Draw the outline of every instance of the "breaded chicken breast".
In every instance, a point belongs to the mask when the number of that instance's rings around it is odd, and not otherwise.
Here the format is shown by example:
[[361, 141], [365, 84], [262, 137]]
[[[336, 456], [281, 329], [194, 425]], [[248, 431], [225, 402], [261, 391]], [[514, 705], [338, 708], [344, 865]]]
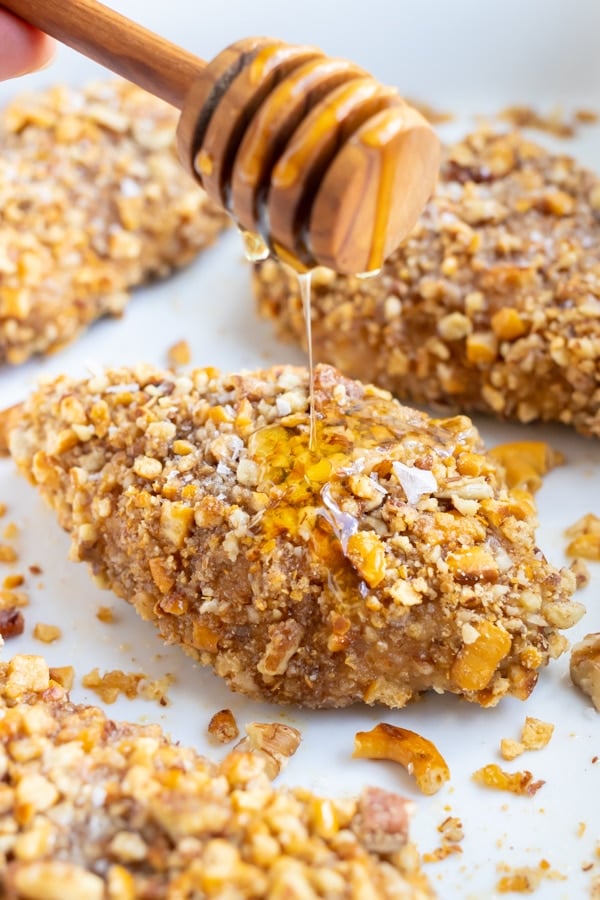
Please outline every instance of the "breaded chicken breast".
[[536, 683], [539, 669], [566, 648], [559, 630], [579, 620], [584, 608], [571, 600], [574, 573], [551, 567], [535, 544], [536, 513], [528, 491], [508, 489], [500, 465], [484, 452], [477, 430], [466, 417], [436, 420], [401, 405], [382, 390], [347, 379], [331, 367], [318, 367], [315, 374], [316, 449], [309, 446], [308, 371], [283, 366], [235, 376], [204, 368], [184, 377], [151, 368], [117, 369], [79, 381], [63, 377], [45, 385], [8, 418], [9, 448], [20, 470], [37, 486], [73, 539], [72, 557], [88, 562], [97, 578], [155, 623], [164, 641], [178, 644], [225, 679], [231, 688], [254, 697], [314, 707], [343, 707], [358, 701], [402, 707], [423, 691], [453, 692], [488, 707], [508, 693], [525, 699]]

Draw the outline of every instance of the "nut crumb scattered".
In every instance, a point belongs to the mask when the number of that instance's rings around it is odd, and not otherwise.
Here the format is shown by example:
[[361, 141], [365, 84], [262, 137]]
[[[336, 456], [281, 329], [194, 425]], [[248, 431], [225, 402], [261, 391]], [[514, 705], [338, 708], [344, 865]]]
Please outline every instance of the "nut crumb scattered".
[[18, 559], [18, 555], [15, 549], [8, 545], [4, 544], [0, 544], [0, 563], [15, 563]]
[[519, 741], [507, 738], [502, 738], [500, 744], [500, 752], [503, 759], [509, 761], [514, 759], [521, 755], [525, 750], [524, 744]]
[[414, 778], [418, 788], [425, 794], [430, 795], [436, 793], [450, 777], [450, 771], [446, 762], [436, 747], [431, 741], [412, 731], [385, 723], [381, 723], [368, 732], [358, 732], [355, 736], [353, 758], [363, 758], [395, 761], [405, 768]]
[[126, 673], [121, 670], [111, 670], [101, 675], [97, 667], [82, 677], [82, 685], [97, 694], [104, 703], [113, 704], [121, 693], [130, 700], [137, 697], [140, 682], [146, 677], [143, 673]]
[[156, 679], [152, 679], [144, 678], [140, 683], [138, 689], [138, 696], [146, 700], [156, 702], [162, 707], [170, 705], [170, 701], [167, 694], [169, 688], [175, 681], [175, 676], [167, 672], [165, 675]]
[[438, 827], [438, 831], [443, 835], [444, 839], [452, 843], [458, 843], [464, 839], [464, 830], [462, 822], [458, 817], [448, 816]]
[[2, 586], [4, 590], [14, 590], [14, 589], [22, 586], [25, 580], [23, 575], [18, 573], [8, 575], [4, 578]]
[[0, 637], [3, 639], [10, 639], [18, 636], [22, 634], [24, 630], [24, 618], [19, 609], [13, 608], [0, 608]]
[[71, 690], [73, 686], [75, 672], [73, 666], [63, 666], [61, 667], [50, 667], [49, 671], [50, 673], [50, 678], [62, 687], [67, 692]]
[[590, 572], [588, 567], [585, 563], [583, 559], [576, 557], [570, 565], [570, 569], [575, 576], [576, 582], [576, 590], [580, 590], [588, 586], [590, 579]]
[[571, 115], [565, 114], [561, 108], [557, 107], [544, 115], [530, 106], [522, 105], [514, 105], [505, 108], [498, 114], [498, 118], [509, 123], [515, 127], [532, 129], [544, 132], [559, 138], [573, 138], [576, 134], [578, 125], [585, 124], [594, 124], [597, 120], [597, 114], [591, 110], [583, 109], [575, 110]]
[[33, 630], [33, 636], [35, 639], [47, 644], [52, 643], [61, 638], [62, 634], [62, 630], [58, 626], [40, 623], [36, 623]]
[[587, 824], [582, 821], [578, 823], [576, 835], [577, 834], [578, 839], [579, 838], [583, 837], [587, 829]]
[[212, 716], [208, 725], [207, 730], [210, 737], [218, 743], [223, 744], [229, 743], [239, 737], [239, 729], [233, 712], [229, 709], [222, 709]]
[[509, 773], [503, 770], [496, 764], [490, 764], [474, 772], [472, 777], [475, 782], [481, 785], [492, 789], [504, 791], [524, 796], [533, 797], [546, 782], [542, 780], [534, 781], [532, 773], [526, 770], [522, 772]]
[[265, 763], [265, 771], [270, 780], [274, 780], [286, 766], [289, 760], [295, 753], [301, 743], [301, 734], [299, 730], [290, 726], [280, 723], [261, 723], [256, 722], [245, 725], [246, 735], [234, 748], [234, 752], [251, 752], [262, 757]]
[[573, 683], [589, 696], [596, 710], [600, 713], [600, 632], [588, 634], [579, 642], [572, 647], [570, 662], [570, 673]]
[[573, 557], [581, 557], [591, 561], [600, 562], [600, 518], [591, 512], [582, 517], [565, 531], [566, 536], [573, 538], [568, 545], [566, 551], [567, 555]]
[[537, 867], [522, 867], [512, 868], [505, 864], [498, 865], [498, 871], [506, 873], [499, 880], [496, 886], [497, 893], [532, 893], [536, 891], [543, 879], [563, 881], [567, 878], [557, 871], [551, 869], [549, 861], [542, 859]]
[[9, 522], [5, 527], [3, 531], [2, 535], [5, 540], [13, 540], [18, 537], [19, 533], [19, 528], [15, 522]]
[[543, 721], [533, 717], [527, 717], [521, 733], [521, 740], [526, 750], [539, 750], [545, 748], [551, 740], [554, 730], [554, 725]]
[[4, 516], [5, 515], [7, 511], [7, 507], [5, 503], [0, 502], [0, 518]]
[[171, 369], [176, 369], [180, 367], [189, 365], [191, 361], [191, 349], [187, 340], [182, 339], [170, 347], [167, 354], [168, 364]]
[[100, 621], [106, 624], [110, 624], [114, 623], [115, 619], [115, 615], [114, 611], [112, 607], [104, 606], [99, 606], [96, 612], [96, 618]]
[[29, 602], [29, 596], [25, 591], [11, 590], [4, 589], [0, 591], [0, 610], [4, 610], [14, 608], [22, 608], [28, 606]]
[[43, 574], [43, 570], [42, 567], [36, 564], [33, 564], [29, 566], [29, 570], [30, 574], [34, 576], [38, 576]]

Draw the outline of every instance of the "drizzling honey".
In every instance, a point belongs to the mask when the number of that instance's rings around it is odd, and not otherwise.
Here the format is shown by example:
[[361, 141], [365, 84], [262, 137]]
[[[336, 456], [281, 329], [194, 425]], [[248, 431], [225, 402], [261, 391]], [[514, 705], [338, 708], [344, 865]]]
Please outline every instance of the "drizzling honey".
[[277, 424], [263, 427], [248, 438], [248, 456], [256, 464], [258, 475], [255, 490], [264, 496], [264, 506], [254, 519], [251, 527], [265, 536], [264, 553], [281, 534], [293, 543], [306, 544], [317, 562], [327, 567], [329, 589], [346, 602], [370, 593], [379, 583], [385, 571], [385, 550], [375, 532], [362, 530], [360, 525], [366, 513], [385, 500], [388, 479], [395, 479], [394, 458], [403, 459], [402, 445], [415, 439], [426, 446], [442, 439], [430, 425], [427, 430], [416, 414], [414, 420], [399, 415], [399, 406], [388, 397], [368, 392], [348, 402], [342, 382], [337, 392], [332, 370], [316, 368], [316, 383], [319, 406], [315, 423], [318, 453], [311, 449], [304, 414], [299, 412], [281, 418]]
[[315, 392], [311, 312], [311, 271], [304, 273], [297, 273], [300, 294], [302, 302], [305, 325], [305, 331], [308, 354], [309, 380], [309, 415], [310, 419], [309, 432], [309, 448], [311, 452], [316, 453], [318, 448], [316, 426]]
[[249, 262], [259, 262], [265, 260], [270, 254], [270, 249], [260, 234], [247, 230], [238, 225], [238, 230], [242, 238], [245, 255]]
[[[313, 351], [311, 317], [311, 282], [312, 270], [302, 270], [300, 264], [296, 265], [288, 260], [288, 264], [294, 272], [298, 280], [299, 291], [302, 303], [305, 322], [309, 377], [309, 449], [316, 454], [318, 448], [316, 425]], [[267, 258], [270, 253], [270, 249], [261, 235], [238, 226], [239, 233], [242, 237], [245, 255], [250, 262], [258, 262]]]

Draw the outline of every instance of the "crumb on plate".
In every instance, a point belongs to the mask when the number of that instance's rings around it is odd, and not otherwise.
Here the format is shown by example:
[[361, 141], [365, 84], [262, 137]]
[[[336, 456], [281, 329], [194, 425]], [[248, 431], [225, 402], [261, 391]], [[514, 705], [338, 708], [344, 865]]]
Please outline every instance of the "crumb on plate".
[[505, 791], [519, 795], [533, 797], [546, 782], [542, 780], [534, 781], [532, 773], [526, 770], [521, 772], [510, 773], [503, 770], [496, 764], [489, 764], [474, 772], [472, 777], [475, 782], [483, 786], [496, 790]]
[[218, 743], [223, 744], [229, 743], [239, 737], [239, 729], [234, 714], [230, 709], [226, 708], [215, 713], [211, 718], [208, 724], [207, 729], [209, 736]]

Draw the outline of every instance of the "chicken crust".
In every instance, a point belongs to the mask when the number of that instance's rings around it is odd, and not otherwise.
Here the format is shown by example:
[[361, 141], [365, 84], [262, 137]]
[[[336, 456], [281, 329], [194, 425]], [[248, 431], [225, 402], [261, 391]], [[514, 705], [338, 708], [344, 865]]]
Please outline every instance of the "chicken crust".
[[79, 382], [64, 376], [41, 387], [11, 419], [10, 450], [20, 470], [36, 484], [72, 538], [72, 557], [89, 563], [96, 578], [154, 622], [166, 642], [178, 644], [225, 679], [231, 688], [254, 697], [315, 707], [341, 707], [360, 701], [402, 707], [422, 691], [453, 692], [488, 707], [508, 693], [525, 699], [536, 684], [538, 670], [567, 646], [557, 629], [571, 627], [585, 609], [570, 599], [576, 583], [572, 571], [551, 567], [535, 544], [535, 506], [528, 491], [508, 489], [500, 465], [484, 452], [476, 429], [465, 416], [439, 421], [401, 405], [385, 391], [350, 380], [326, 365], [315, 370], [318, 451], [309, 449], [307, 370], [283, 366], [236, 376], [202, 368], [185, 377], [147, 367], [111, 370]]
[[[554, 155], [515, 132], [500, 134], [483, 128], [447, 150], [437, 189], [410, 238], [388, 259], [379, 275], [368, 279], [338, 276], [325, 268], [313, 271], [312, 330], [315, 359], [338, 366], [346, 375], [378, 384], [401, 398], [436, 408], [488, 412], [502, 419], [530, 422], [537, 420], [562, 422], [587, 435], [600, 435], [600, 181], [565, 155]], [[305, 325], [296, 276], [272, 259], [254, 268], [253, 285], [261, 315], [272, 320], [281, 337], [305, 343]]]
[[0, 891], [7, 900], [158, 900], [235, 897], [239, 900], [293, 897], [334, 900], [428, 900], [434, 896], [422, 871], [408, 832], [413, 803], [377, 788], [365, 788], [358, 799], [337, 801], [319, 797], [304, 789], [274, 788], [265, 773], [264, 759], [250, 752], [232, 752], [218, 765], [167, 739], [158, 726], [111, 721], [100, 708], [73, 704], [40, 657], [18, 656], [0, 664], [0, 835]]
[[60, 87], [18, 98], [0, 116], [0, 363], [19, 364], [35, 354], [52, 353], [74, 340], [85, 327], [100, 316], [121, 314], [127, 302], [129, 289], [188, 263], [220, 233], [229, 219], [212, 203], [179, 164], [175, 150], [176, 109], [131, 84], [114, 80], [91, 84], [79, 90]]

